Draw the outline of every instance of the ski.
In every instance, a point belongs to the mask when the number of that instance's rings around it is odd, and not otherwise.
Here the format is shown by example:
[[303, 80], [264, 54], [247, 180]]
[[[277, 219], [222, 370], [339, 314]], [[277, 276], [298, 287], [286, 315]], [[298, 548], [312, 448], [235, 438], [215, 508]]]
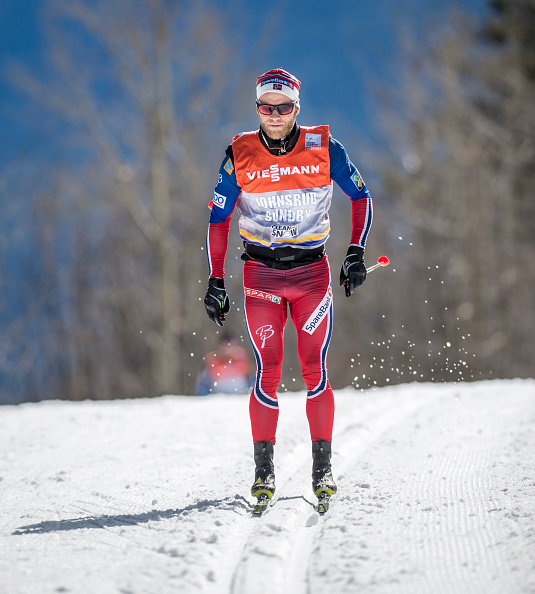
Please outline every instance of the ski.
[[324, 491], [318, 494], [318, 503], [317, 510], [320, 515], [324, 515], [328, 511], [330, 504], [331, 495], [327, 492]]
[[270, 498], [267, 493], [262, 493], [257, 497], [257, 502], [253, 508], [253, 516], [261, 516], [268, 506], [270, 502]]

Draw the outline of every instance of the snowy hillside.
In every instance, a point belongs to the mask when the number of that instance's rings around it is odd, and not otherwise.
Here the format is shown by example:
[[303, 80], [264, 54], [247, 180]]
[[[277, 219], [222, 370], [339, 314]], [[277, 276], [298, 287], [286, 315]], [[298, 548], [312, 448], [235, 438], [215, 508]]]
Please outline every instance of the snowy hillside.
[[48, 402], [0, 408], [0, 591], [4, 594], [78, 593], [119, 594], [215, 593], [220, 594], [323, 594], [327, 592], [383, 594], [535, 593], [535, 379], [450, 385], [413, 384], [363, 392], [337, 391], [333, 467], [340, 493], [328, 514], [321, 518], [314, 510], [310, 485], [311, 455], [303, 394], [281, 394], [279, 432], [275, 455], [278, 494], [273, 506], [260, 518], [251, 517], [249, 489], [254, 474], [246, 396], [179, 397], [113, 402]]

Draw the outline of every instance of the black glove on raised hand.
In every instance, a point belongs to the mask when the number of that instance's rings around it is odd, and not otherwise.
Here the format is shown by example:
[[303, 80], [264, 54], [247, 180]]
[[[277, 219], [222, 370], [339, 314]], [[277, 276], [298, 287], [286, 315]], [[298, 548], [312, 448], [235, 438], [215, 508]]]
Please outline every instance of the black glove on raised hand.
[[349, 246], [346, 257], [342, 265], [340, 273], [340, 286], [344, 285], [346, 297], [349, 297], [355, 289], [361, 285], [366, 279], [366, 269], [364, 259], [364, 249], [357, 246]]
[[230, 311], [230, 304], [228, 296], [225, 289], [224, 280], [221, 278], [209, 278], [207, 292], [204, 300], [204, 304], [209, 318], [219, 326], [223, 326], [225, 319], [225, 315]]

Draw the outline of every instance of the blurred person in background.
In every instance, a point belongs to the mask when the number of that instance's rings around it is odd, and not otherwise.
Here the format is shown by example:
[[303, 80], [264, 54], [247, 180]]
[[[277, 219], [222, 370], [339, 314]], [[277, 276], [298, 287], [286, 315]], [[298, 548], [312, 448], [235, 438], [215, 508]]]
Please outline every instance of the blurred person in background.
[[253, 383], [252, 376], [252, 364], [248, 353], [244, 347], [240, 345], [236, 336], [231, 331], [224, 331], [218, 348], [204, 357], [204, 365], [197, 379], [196, 386], [196, 393], [203, 396], [211, 393], [238, 394], [249, 392]]

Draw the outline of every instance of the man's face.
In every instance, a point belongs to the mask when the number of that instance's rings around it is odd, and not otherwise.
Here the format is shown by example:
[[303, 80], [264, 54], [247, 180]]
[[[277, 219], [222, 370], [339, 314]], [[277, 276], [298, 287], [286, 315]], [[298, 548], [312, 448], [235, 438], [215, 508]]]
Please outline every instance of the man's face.
[[[270, 115], [264, 115], [258, 112], [260, 121], [260, 126], [264, 133], [272, 139], [277, 140], [286, 138], [294, 126], [298, 110], [295, 106], [293, 110], [289, 115], [282, 115], [276, 110]], [[286, 95], [274, 92], [269, 92], [263, 94], [258, 101], [263, 104], [278, 105], [292, 102]]]

